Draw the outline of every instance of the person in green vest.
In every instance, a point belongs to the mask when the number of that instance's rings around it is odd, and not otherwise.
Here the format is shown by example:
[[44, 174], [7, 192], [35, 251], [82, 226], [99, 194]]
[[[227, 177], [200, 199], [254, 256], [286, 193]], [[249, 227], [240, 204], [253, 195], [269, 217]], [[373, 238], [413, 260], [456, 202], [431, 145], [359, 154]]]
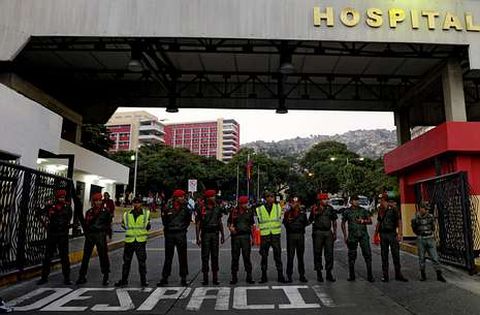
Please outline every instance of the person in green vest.
[[238, 206], [233, 208], [231, 211], [227, 222], [231, 237], [231, 271], [232, 277], [230, 284], [236, 284], [238, 281], [237, 273], [239, 269], [240, 250], [243, 257], [244, 267], [247, 274], [246, 281], [249, 285], [255, 283], [252, 278], [252, 265], [250, 257], [251, 251], [251, 239], [252, 229], [254, 225], [254, 210], [248, 206], [249, 200], [248, 196], [240, 196], [238, 199]]
[[[355, 281], [355, 263], [357, 256], [357, 249], [359, 244], [367, 267], [367, 279], [370, 283], [375, 281], [373, 276], [372, 267], [372, 258], [369, 235], [367, 229], [367, 225], [371, 225], [372, 221], [370, 213], [359, 205], [359, 196], [355, 195], [350, 198], [351, 202], [351, 207], [345, 210], [342, 216], [342, 221], [341, 226], [345, 242], [348, 249], [348, 254], [349, 276], [348, 281]], [[346, 224], [348, 224], [348, 234], [347, 231]]]
[[256, 214], [260, 231], [261, 241], [260, 247], [261, 263], [262, 276], [261, 277], [260, 283], [264, 283], [268, 282], [267, 276], [268, 256], [270, 247], [274, 248], [273, 249], [275, 263], [278, 275], [278, 282], [285, 283], [285, 278], [283, 274], [283, 267], [281, 255], [281, 236], [282, 214], [282, 209], [280, 205], [275, 202], [275, 195], [269, 192], [265, 194], [266, 203], [256, 208]]
[[218, 277], [219, 263], [219, 241], [223, 244], [225, 240], [222, 219], [223, 213], [224, 211], [216, 201], [216, 190], [206, 190], [204, 194], [204, 199], [197, 205], [196, 216], [196, 229], [197, 245], [201, 247], [202, 270], [203, 274], [203, 280], [202, 285], [208, 285], [209, 261], [211, 256], [212, 284], [219, 285]]
[[124, 251], [123, 258], [122, 279], [115, 283], [115, 287], [121, 287], [127, 285], [133, 255], [135, 252], [138, 262], [140, 278], [142, 287], [148, 286], [146, 278], [146, 260], [147, 256], [146, 251], [146, 244], [148, 236], [148, 231], [151, 227], [150, 220], [150, 211], [146, 209], [142, 209], [142, 201], [138, 198], [134, 198], [132, 202], [134, 208], [125, 212], [123, 216], [122, 227], [126, 230]]

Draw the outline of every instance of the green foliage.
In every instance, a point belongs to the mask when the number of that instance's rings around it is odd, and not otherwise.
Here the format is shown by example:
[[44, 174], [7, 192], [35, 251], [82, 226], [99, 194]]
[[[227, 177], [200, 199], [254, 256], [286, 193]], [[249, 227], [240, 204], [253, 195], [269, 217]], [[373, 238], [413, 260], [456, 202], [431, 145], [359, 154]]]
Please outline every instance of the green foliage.
[[110, 138], [106, 126], [99, 124], [86, 124], [82, 126], [82, 145], [87, 149], [104, 156], [108, 155], [108, 151], [114, 143]]

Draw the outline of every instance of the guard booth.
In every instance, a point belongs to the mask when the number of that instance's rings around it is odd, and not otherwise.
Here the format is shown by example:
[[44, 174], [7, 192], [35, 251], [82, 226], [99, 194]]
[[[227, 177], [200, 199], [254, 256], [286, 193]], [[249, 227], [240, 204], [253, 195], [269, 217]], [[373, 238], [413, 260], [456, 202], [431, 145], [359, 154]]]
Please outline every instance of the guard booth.
[[437, 219], [436, 237], [440, 256], [443, 261], [465, 268], [471, 272], [475, 271], [475, 258], [479, 257], [480, 249], [480, 123], [447, 122], [408, 142], [389, 153], [385, 157], [385, 169], [388, 174], [399, 176], [404, 236], [411, 239], [414, 235], [409, 223], [415, 212], [419, 201], [426, 201], [431, 204], [433, 213]]

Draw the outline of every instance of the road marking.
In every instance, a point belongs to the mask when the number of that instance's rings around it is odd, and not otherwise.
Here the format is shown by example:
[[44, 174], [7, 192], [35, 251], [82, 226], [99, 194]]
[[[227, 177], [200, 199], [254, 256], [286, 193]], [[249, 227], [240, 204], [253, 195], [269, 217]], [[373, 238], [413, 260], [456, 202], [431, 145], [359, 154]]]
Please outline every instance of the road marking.
[[126, 311], [135, 309], [135, 306], [128, 292], [129, 291], [133, 291], [140, 292], [144, 291], [143, 289], [139, 288], [127, 288], [123, 289], [117, 289], [116, 291], [117, 297], [121, 305], [117, 306], [111, 306], [108, 304], [98, 304], [93, 306], [91, 310], [94, 311]]
[[[69, 293], [74, 290], [68, 288], [39, 288], [13, 300], [8, 303], [10, 306], [14, 307], [14, 311], [29, 311], [41, 308], [47, 305], [61, 297]], [[37, 301], [32, 304], [27, 305], [18, 307], [14, 306], [21, 304], [26, 301], [34, 297], [42, 294], [49, 291], [53, 291], [55, 292]]]
[[324, 306], [334, 308], [332, 307], [337, 307], [337, 306], [333, 300], [324, 292], [322, 287], [318, 285], [313, 285], [312, 288], [317, 296]]
[[86, 300], [92, 298], [92, 296], [81, 296], [85, 293], [91, 291], [113, 291], [115, 288], [81, 288], [65, 296], [45, 307], [40, 310], [43, 311], [52, 311], [73, 312], [77, 312], [84, 311], [89, 307], [77, 306], [63, 306], [71, 301]]
[[270, 288], [267, 286], [256, 286], [254, 287], [237, 287], [234, 289], [233, 306], [234, 309], [245, 310], [254, 310], [275, 309], [275, 305], [271, 304], [262, 304], [248, 305], [247, 292], [249, 290], [267, 290]]
[[168, 287], [164, 288], [157, 288], [144, 302], [136, 311], [151, 311], [158, 304], [160, 300], [171, 299], [183, 299], [187, 298], [191, 291], [191, 288], [181, 287]]
[[283, 290], [288, 299], [291, 304], [280, 304], [278, 309], [297, 309], [316, 308], [320, 308], [320, 304], [316, 303], [306, 303], [299, 291], [299, 289], [308, 289], [308, 286], [304, 285], [302, 286], [272, 286], [272, 289], [279, 289]]
[[[200, 287], [195, 289], [185, 310], [192, 311], [196, 311], [200, 310], [202, 304], [205, 299], [216, 299], [215, 310], [219, 311], [220, 310], [229, 310], [229, 306], [230, 288], [228, 287], [214, 287], [216, 288], [208, 287]], [[217, 291], [217, 295], [206, 295], [210, 291]]]

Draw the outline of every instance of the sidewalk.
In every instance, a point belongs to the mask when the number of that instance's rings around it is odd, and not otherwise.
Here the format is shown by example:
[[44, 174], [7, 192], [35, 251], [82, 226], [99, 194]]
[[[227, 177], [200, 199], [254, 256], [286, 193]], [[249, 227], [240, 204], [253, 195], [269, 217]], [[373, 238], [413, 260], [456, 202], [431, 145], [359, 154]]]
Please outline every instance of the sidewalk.
[[[0, 277], [0, 288], [8, 285], [12, 285], [24, 280], [30, 279], [39, 276], [41, 273], [41, 265], [35, 265], [37, 266], [30, 267], [22, 271], [15, 271]], [[71, 265], [76, 264], [81, 262], [83, 256], [84, 236], [74, 238], [70, 239], [69, 246], [69, 256]], [[124, 246], [124, 241], [125, 232], [119, 223], [112, 223], [112, 240], [107, 240], [109, 252]], [[157, 237], [163, 235], [163, 227], [161, 222], [161, 218], [153, 218], [151, 221], [151, 229], [149, 233], [149, 238]], [[52, 271], [61, 268], [60, 259], [54, 259], [51, 263], [51, 267]], [[95, 248], [92, 257], [98, 256]]]

